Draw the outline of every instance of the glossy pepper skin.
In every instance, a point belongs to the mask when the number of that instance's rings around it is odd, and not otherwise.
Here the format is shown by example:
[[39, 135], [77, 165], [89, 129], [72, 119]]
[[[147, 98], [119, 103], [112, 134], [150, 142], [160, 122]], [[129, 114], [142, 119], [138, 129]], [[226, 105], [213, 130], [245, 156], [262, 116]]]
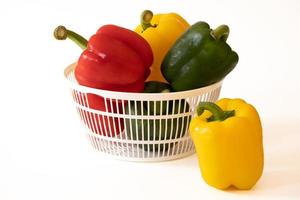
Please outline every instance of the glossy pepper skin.
[[201, 102], [198, 107], [198, 116], [191, 120], [189, 129], [192, 138], [195, 145], [199, 163], [204, 180], [210, 185], [219, 189], [225, 189], [231, 186], [241, 189], [248, 189], [252, 188], [261, 176], [263, 171], [264, 155], [263, 151], [262, 130], [261, 122], [258, 114], [255, 108], [251, 105], [240, 99], [221, 99], [216, 104], [207, 102]]
[[[149, 119], [125, 119], [127, 137], [132, 140], [157, 141], [174, 139], [182, 137], [186, 134], [189, 122], [190, 122], [191, 118], [190, 116], [183, 116], [176, 118]], [[130, 101], [125, 109], [125, 113], [131, 115], [136, 115], [151, 116], [155, 115], [160, 116], [176, 114], [181, 114], [185, 113], [189, 111], [189, 106], [187, 102], [183, 100], [174, 100], [169, 101], [161, 101], [137, 102], [136, 104]], [[170, 92], [170, 85], [165, 83], [160, 82], [150, 81], [145, 84], [145, 93], [153, 93]], [[146, 151], [166, 151], [174, 145], [174, 142], [163, 144], [150, 144], [140, 145], [138, 146]]]
[[179, 38], [190, 26], [185, 19], [184, 19], [179, 15], [175, 13], [161, 14], [157, 14], [153, 16], [152, 11], [147, 10], [142, 13], [141, 20], [141, 24], [134, 30], [147, 40], [151, 47], [154, 55], [154, 59], [153, 63], [151, 67], [151, 73], [147, 80], [148, 81], [152, 81], [167, 82], [163, 76], [161, 72], [161, 64], [163, 59], [167, 52], [175, 42], [177, 38]]
[[[78, 44], [83, 50], [74, 72], [76, 80], [81, 85], [93, 88], [113, 91], [128, 92], [142, 92], [144, 88], [144, 82], [150, 73], [150, 67], [153, 61], [153, 56], [151, 48], [145, 39], [133, 31], [114, 25], [104, 25], [87, 41], [81, 36], [69, 30], [64, 27], [60, 26], [55, 30], [54, 34], [57, 39], [64, 39], [69, 38]], [[123, 131], [123, 120], [116, 118], [106, 116], [98, 115], [85, 111], [83, 114], [88, 126], [92, 131], [105, 136], [114, 136]], [[84, 98], [80, 103], [93, 109], [109, 112], [123, 112], [121, 102], [105, 100], [103, 97], [93, 94], [87, 94], [87, 103]]]
[[89, 41], [86, 48], [81, 55], [78, 61], [77, 67], [75, 69], [75, 76], [78, 82], [82, 85], [90, 87], [113, 91], [128, 92], [142, 92], [144, 88], [144, 82], [150, 72], [149, 68], [153, 61], [153, 56], [151, 48], [145, 40], [137, 34], [127, 29], [113, 25], [105, 25], [100, 28], [95, 35], [92, 36]]
[[232, 71], [238, 62], [238, 56], [226, 42], [229, 32], [228, 26], [222, 25], [217, 28], [212, 30], [206, 22], [198, 22], [190, 27], [176, 42], [168, 52], [165, 57], [162, 63], [161, 68], [163, 75], [170, 84], [171, 84], [174, 91], [181, 91], [199, 88], [222, 80], [228, 73]]

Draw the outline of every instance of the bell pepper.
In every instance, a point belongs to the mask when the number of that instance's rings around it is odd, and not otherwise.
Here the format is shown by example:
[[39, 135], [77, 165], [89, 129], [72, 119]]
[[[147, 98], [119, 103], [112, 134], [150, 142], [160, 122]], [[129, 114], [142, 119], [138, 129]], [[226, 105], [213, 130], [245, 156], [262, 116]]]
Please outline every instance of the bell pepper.
[[225, 25], [221, 25], [215, 29], [211, 29], [207, 23], [203, 22], [198, 22], [190, 27], [175, 43], [167, 53], [162, 63], [161, 68], [163, 75], [170, 84], [171, 84], [174, 91], [181, 91], [199, 88], [220, 81], [230, 72], [234, 69], [238, 61], [238, 54], [232, 50], [230, 46], [226, 43], [229, 33], [229, 27]]
[[177, 38], [187, 30], [190, 26], [181, 16], [175, 13], [161, 14], [157, 14], [153, 16], [152, 12], [146, 9], [141, 16], [141, 24], [136, 27], [135, 31], [145, 38], [147, 40], [151, 47], [154, 55], [154, 59], [153, 63], [151, 67], [151, 73], [147, 80], [148, 81], [152, 81], [167, 82], [163, 76], [161, 72], [161, 64], [163, 59], [167, 52], [175, 42]]
[[[69, 38], [75, 42], [84, 50], [79, 58], [75, 71], [75, 77], [79, 84], [84, 86], [112, 91], [129, 92], [142, 92], [144, 88], [144, 82], [149, 75], [150, 71], [150, 67], [153, 61], [153, 56], [151, 48], [145, 39], [133, 31], [113, 25], [105, 25], [98, 29], [98, 31], [88, 41], [81, 36], [72, 31], [68, 30], [62, 26], [57, 27], [54, 34], [57, 39], [63, 40]], [[97, 120], [92, 115], [88, 115], [87, 118], [96, 124], [99, 134], [113, 136], [120, 133], [123, 128], [123, 122], [119, 123], [117, 118], [113, 118], [105, 116], [99, 116]], [[106, 103], [102, 97], [92, 94], [88, 94], [87, 96], [89, 108], [109, 112], [117, 112], [117, 107], [122, 114], [122, 109], [121, 102], [114, 101], [111, 105], [108, 99]]]
[[198, 116], [193, 119], [190, 124], [189, 130], [197, 152], [199, 164], [204, 180], [211, 186], [221, 189], [225, 189], [231, 186], [241, 189], [249, 189], [254, 186], [261, 176], [263, 171], [264, 155], [263, 151], [262, 130], [261, 122], [258, 114], [255, 108], [251, 105], [240, 99], [221, 99], [216, 104], [208, 102], [201, 102], [198, 107], [197, 112]]
[[171, 92], [171, 88], [170, 84], [162, 82], [154, 81], [149, 81], [145, 83], [145, 85], [143, 93], [166, 93]]
[[[184, 136], [187, 130], [191, 117], [189, 116], [181, 116], [183, 117], [173, 118], [151, 119], [125, 119], [126, 129], [126, 133], [128, 138], [133, 140], [154, 141], [159, 141], [164, 140], [167, 142], [164, 144], [149, 144], [139, 145], [140, 148], [144, 148], [145, 151], [166, 151], [173, 146], [174, 142], [168, 142], [167, 140], [180, 138]], [[183, 100], [172, 100], [168, 101], [164, 101], [134, 102], [129, 102], [125, 109], [125, 113], [130, 115], [145, 116], [154, 116], [152, 115], [160, 116], [185, 113], [189, 111], [189, 106], [187, 102]], [[150, 81], [145, 84], [145, 88], [144, 92], [149, 93], [153, 93], [170, 92], [170, 85], [165, 83], [159, 82]]]

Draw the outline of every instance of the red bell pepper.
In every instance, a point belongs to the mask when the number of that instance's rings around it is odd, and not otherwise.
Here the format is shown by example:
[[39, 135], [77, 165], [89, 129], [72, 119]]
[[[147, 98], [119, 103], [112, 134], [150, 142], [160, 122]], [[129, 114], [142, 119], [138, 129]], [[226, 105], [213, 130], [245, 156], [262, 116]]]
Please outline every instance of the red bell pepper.
[[[132, 31], [124, 28], [113, 25], [105, 25], [100, 28], [95, 35], [92, 36], [88, 42], [84, 38], [62, 26], [57, 27], [54, 33], [55, 37], [60, 40], [68, 38], [74, 41], [84, 50], [79, 59], [75, 71], [75, 77], [79, 84], [89, 87], [113, 91], [128, 92], [142, 92], [144, 88], [144, 83], [150, 73], [150, 67], [153, 61], [153, 54], [150, 46], [143, 37]], [[98, 134], [113, 136], [120, 133], [123, 129], [123, 121], [118, 123], [118, 119], [101, 115], [94, 117], [91, 113], [85, 112], [86, 118], [92, 121]], [[116, 112], [118, 107], [120, 113], [122, 113], [122, 107], [120, 102], [113, 102], [111, 107], [110, 102], [105, 102], [102, 97], [92, 94], [88, 94], [87, 96], [89, 108], [109, 112]]]

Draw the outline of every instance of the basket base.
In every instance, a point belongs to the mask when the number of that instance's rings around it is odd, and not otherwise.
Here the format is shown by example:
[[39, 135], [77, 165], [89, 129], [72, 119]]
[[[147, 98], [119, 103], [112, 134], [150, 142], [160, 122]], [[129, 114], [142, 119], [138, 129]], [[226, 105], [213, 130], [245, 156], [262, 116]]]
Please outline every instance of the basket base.
[[157, 151], [148, 151], [143, 147], [146, 145], [141, 145], [135, 144], [128, 142], [127, 143], [121, 142], [115, 142], [104, 139], [88, 133], [87, 136], [92, 145], [94, 149], [98, 151], [102, 154], [108, 157], [111, 157], [118, 160], [137, 162], [158, 162], [174, 160], [186, 157], [191, 155], [195, 153], [195, 149], [192, 141], [187, 137], [181, 141], [173, 145], [169, 144], [165, 144], [166, 147], [162, 148]]

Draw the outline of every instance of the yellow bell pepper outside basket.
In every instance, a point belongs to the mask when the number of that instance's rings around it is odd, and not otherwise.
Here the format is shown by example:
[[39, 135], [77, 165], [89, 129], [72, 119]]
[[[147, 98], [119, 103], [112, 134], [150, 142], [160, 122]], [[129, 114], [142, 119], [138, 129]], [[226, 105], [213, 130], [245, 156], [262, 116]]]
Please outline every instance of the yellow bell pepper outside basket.
[[154, 58], [153, 65], [152, 63], [150, 76], [148, 77], [147, 81], [158, 81], [168, 83], [163, 76], [160, 69], [162, 61], [165, 55], [175, 42], [190, 26], [186, 20], [185, 20], [179, 15], [175, 13], [163, 14], [157, 14], [153, 16], [152, 12], [146, 9], [141, 16], [141, 24], [137, 27], [136, 27], [135, 31], [147, 40], [151, 47], [153, 52]]
[[197, 112], [198, 116], [193, 119], [190, 124], [190, 133], [195, 146], [202, 175], [205, 181], [210, 185], [219, 189], [225, 189], [231, 186], [241, 189], [249, 189], [253, 187], [261, 176], [263, 171], [264, 156], [263, 152], [262, 129], [260, 118], [255, 108], [251, 105], [240, 99], [221, 99], [216, 104], [208, 102], [201, 102], [198, 107]]

